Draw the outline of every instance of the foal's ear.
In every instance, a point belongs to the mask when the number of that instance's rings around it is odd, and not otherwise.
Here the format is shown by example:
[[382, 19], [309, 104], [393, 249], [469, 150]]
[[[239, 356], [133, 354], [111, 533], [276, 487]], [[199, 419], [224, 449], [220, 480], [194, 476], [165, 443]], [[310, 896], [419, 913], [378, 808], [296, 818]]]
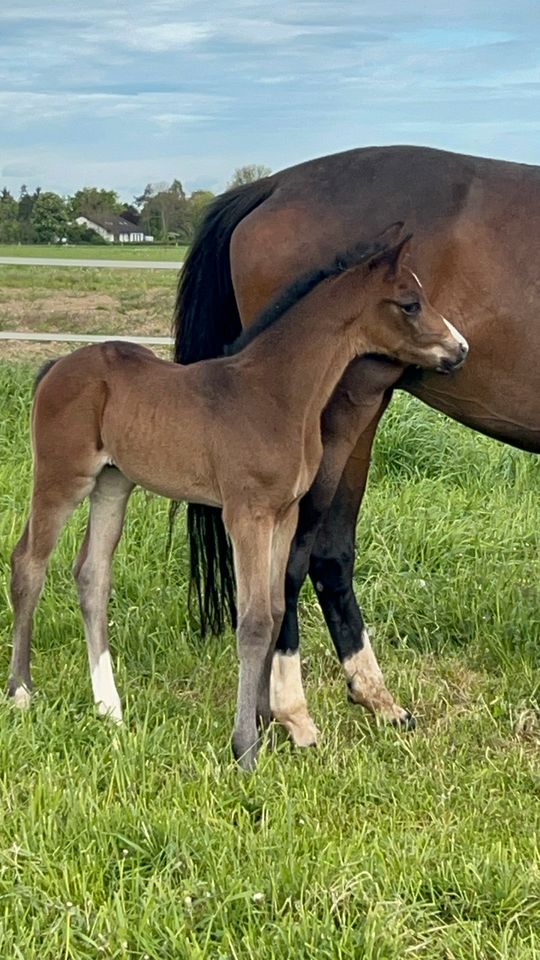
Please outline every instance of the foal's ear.
[[413, 236], [410, 232], [398, 242], [393, 244], [392, 246], [388, 245], [379, 253], [374, 255], [369, 262], [369, 269], [372, 270], [384, 266], [387, 268], [386, 279], [392, 279], [396, 277], [410, 248], [410, 242]]

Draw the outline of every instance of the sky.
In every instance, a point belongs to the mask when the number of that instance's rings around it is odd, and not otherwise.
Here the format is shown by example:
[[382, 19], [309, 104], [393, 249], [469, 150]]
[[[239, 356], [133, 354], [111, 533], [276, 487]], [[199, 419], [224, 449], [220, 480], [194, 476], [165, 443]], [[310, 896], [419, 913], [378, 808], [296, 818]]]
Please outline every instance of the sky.
[[0, 9], [0, 182], [17, 194], [21, 183], [68, 194], [83, 186], [114, 187], [125, 201], [142, 192], [147, 183], [180, 179], [188, 193], [197, 189], [223, 190], [236, 167], [259, 162], [277, 170], [320, 155], [371, 144], [411, 143], [540, 164], [540, 3], [536, 0], [291, 0], [116, 0], [56, 0], [52, 3], [3, 0]]

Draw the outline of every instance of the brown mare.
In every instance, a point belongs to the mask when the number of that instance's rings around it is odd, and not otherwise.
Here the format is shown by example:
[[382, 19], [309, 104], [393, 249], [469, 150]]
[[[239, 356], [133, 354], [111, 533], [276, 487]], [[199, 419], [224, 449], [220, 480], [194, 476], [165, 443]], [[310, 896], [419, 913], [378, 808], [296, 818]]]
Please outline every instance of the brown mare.
[[343, 259], [293, 285], [237, 343], [230, 356], [187, 367], [161, 360], [146, 348], [115, 343], [86, 347], [47, 366], [39, 380], [33, 410], [34, 485], [29, 520], [13, 554], [12, 595], [15, 623], [9, 691], [21, 707], [27, 705], [31, 686], [30, 655], [32, 617], [44, 580], [48, 558], [69, 515], [82, 500], [90, 496], [90, 520], [75, 570], [87, 641], [94, 696], [101, 712], [121, 721], [121, 707], [112, 672], [107, 635], [107, 612], [112, 558], [122, 530], [127, 502], [135, 484], [167, 497], [223, 507], [224, 522], [233, 545], [238, 598], [239, 687], [233, 743], [236, 756], [247, 769], [254, 765], [257, 751], [257, 716], [264, 724], [270, 721], [270, 674], [272, 657], [284, 610], [285, 571], [298, 516], [298, 501], [312, 484], [322, 456], [320, 414], [352, 358], [370, 352], [440, 370], [450, 370], [463, 362], [468, 348], [462, 336], [426, 301], [418, 280], [401, 261], [407, 240], [389, 247], [388, 238], [398, 239], [401, 223], [386, 231], [386, 237], [361, 246], [347, 265]]
[[[470, 356], [463, 369], [447, 377], [362, 358], [352, 363], [324, 413], [323, 429], [324, 459], [314, 486], [300, 506], [300, 521], [287, 571], [286, 612], [278, 642], [273, 675], [273, 706], [278, 715], [305, 701], [300, 678], [297, 597], [308, 570], [347, 679], [352, 700], [393, 721], [410, 721], [410, 715], [395, 703], [376, 664], [352, 588], [356, 520], [366, 484], [372, 444], [379, 421], [397, 386], [472, 428], [529, 451], [540, 452], [540, 167], [464, 156], [426, 148], [397, 146], [365, 148], [310, 161], [219, 197], [208, 212], [183, 270], [176, 306], [176, 359], [187, 364], [219, 353], [291, 279], [349, 244], [359, 229], [365, 237], [374, 235], [384, 223], [400, 217], [415, 231], [411, 262], [421, 278], [430, 301], [462, 330], [470, 345]], [[231, 578], [222, 548], [217, 559], [213, 556], [224, 544], [217, 511], [189, 507], [190, 538], [195, 553], [207, 550], [205, 613], [211, 627], [219, 626], [226, 610]], [[305, 730], [295, 737], [298, 743], [309, 742], [312, 723], [306, 719]], [[216, 301], [227, 307], [217, 312]]]

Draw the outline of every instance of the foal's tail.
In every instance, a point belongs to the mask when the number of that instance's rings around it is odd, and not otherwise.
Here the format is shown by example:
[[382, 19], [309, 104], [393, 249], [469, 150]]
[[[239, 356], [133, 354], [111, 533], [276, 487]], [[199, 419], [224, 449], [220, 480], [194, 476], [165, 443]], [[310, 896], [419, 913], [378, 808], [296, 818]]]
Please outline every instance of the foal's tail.
[[[232, 233], [241, 220], [270, 196], [274, 188], [273, 181], [266, 179], [228, 191], [212, 202], [199, 228], [183, 268], [179, 282], [174, 315], [175, 361], [186, 364], [222, 355], [226, 345], [234, 341], [241, 331], [241, 323], [232, 282], [229, 250]], [[191, 589], [195, 591], [200, 613], [201, 633], [221, 634], [228, 619], [234, 626], [236, 621], [235, 584], [232, 549], [223, 524], [220, 509], [189, 503], [187, 513], [191, 569]]]

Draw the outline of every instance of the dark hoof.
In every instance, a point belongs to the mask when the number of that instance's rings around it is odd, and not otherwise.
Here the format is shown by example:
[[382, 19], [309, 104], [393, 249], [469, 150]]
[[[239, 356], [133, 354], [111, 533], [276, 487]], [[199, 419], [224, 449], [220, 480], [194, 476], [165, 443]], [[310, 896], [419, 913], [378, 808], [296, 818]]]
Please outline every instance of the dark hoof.
[[251, 772], [255, 770], [257, 763], [257, 757], [259, 750], [259, 740], [246, 747], [246, 745], [233, 741], [233, 753], [236, 761], [241, 769], [247, 772]]
[[404, 714], [401, 718], [392, 720], [392, 724], [396, 729], [403, 730], [410, 732], [414, 731], [416, 727], [416, 720], [410, 711], [404, 709]]

